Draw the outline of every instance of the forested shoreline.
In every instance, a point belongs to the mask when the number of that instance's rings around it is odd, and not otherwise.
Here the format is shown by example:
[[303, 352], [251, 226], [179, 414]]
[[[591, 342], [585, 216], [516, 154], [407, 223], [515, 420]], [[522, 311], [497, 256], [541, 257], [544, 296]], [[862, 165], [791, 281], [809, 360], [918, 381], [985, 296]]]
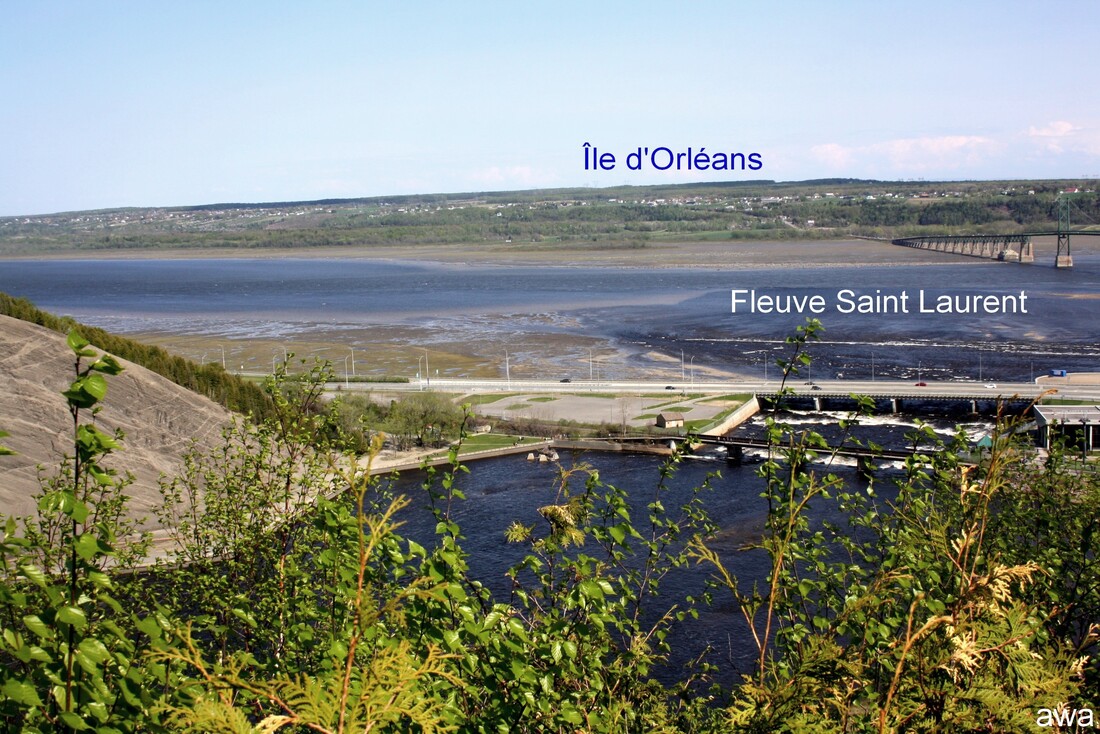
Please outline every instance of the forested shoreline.
[[853, 236], [889, 238], [920, 235], [1055, 231], [1059, 225], [1059, 199], [1070, 199], [1073, 227], [1100, 227], [1100, 197], [1093, 181], [987, 181], [941, 182], [834, 180], [800, 182], [749, 181], [683, 185], [397, 196], [303, 202], [219, 204], [155, 208], [131, 208], [0, 218], [0, 255], [209, 249], [364, 248], [398, 245], [497, 245], [517, 250], [557, 245], [597, 248], [640, 248], [664, 242], [840, 239]]

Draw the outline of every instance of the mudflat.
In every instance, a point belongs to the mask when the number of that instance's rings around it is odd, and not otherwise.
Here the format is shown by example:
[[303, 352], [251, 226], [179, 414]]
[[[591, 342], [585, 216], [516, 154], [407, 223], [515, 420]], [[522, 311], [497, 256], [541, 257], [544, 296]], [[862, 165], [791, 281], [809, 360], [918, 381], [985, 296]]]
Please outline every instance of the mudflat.
[[234, 258], [355, 258], [477, 264], [635, 267], [654, 268], [661, 267], [735, 269], [789, 266], [798, 267], [873, 264], [920, 265], [957, 261], [961, 256], [900, 247], [881, 240], [846, 239], [838, 240], [652, 242], [641, 245], [573, 242], [565, 243], [486, 243], [377, 246], [303, 247], [241, 249], [233, 248], [123, 249], [116, 250], [72, 251], [33, 256], [8, 256], [12, 259], [179, 259]]

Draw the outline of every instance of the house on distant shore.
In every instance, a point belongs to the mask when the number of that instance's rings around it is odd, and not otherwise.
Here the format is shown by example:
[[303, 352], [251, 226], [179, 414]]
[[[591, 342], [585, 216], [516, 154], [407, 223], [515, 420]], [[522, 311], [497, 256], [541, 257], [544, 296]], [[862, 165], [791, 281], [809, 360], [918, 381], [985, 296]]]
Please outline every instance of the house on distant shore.
[[685, 418], [682, 413], [662, 412], [656, 417], [656, 426], [659, 428], [671, 428], [684, 427], [685, 423]]

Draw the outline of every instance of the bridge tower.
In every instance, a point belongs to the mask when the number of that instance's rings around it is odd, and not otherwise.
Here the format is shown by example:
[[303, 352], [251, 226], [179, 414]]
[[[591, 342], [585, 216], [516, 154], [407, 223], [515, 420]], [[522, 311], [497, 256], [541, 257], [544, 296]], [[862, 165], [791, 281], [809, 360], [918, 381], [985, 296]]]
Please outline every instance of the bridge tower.
[[1070, 268], [1074, 266], [1070, 249], [1070, 202], [1068, 197], [1060, 196], [1057, 202], [1059, 215], [1057, 241], [1056, 268]]

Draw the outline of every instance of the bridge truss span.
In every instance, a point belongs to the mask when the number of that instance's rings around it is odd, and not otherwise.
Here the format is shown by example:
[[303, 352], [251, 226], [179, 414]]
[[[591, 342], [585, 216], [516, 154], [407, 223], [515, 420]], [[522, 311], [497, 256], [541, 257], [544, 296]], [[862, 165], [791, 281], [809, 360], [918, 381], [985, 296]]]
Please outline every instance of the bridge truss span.
[[893, 244], [903, 246], [995, 260], [1024, 263], [1034, 263], [1034, 251], [1030, 234], [1009, 234], [1007, 235], [944, 235], [901, 238], [892, 240]]

